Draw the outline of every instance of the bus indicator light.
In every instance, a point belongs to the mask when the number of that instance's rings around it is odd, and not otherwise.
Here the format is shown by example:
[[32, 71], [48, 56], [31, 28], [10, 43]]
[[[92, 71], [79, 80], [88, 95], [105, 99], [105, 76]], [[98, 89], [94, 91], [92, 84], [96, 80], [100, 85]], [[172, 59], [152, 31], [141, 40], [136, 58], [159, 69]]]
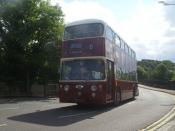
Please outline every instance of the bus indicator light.
[[93, 92], [92, 95], [93, 99], [94, 98], [96, 97], [96, 93]]
[[78, 92], [78, 96], [81, 96], [83, 94], [80, 92]]
[[103, 86], [101, 85], [97, 86], [99, 87], [99, 91], [102, 91]]

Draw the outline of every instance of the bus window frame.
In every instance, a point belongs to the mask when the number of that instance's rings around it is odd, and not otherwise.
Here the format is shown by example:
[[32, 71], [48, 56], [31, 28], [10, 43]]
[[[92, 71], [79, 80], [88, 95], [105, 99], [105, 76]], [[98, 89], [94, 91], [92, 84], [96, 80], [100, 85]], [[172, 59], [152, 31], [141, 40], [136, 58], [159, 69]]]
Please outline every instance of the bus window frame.
[[125, 53], [128, 54], [128, 46], [125, 42]]
[[112, 42], [115, 42], [115, 32], [108, 26], [106, 26], [105, 31], [105, 37]]
[[[82, 37], [70, 38], [66, 39], [68, 38], [65, 39], [65, 33], [66, 35], [65, 30], [65, 29], [69, 27], [77, 26], [78, 25], [74, 25], [66, 26], [63, 33], [63, 37], [62, 40], [65, 41], [77, 39], [81, 39], [90, 38], [100, 37], [104, 37], [106, 31], [105, 26], [103, 23], [97, 22], [95, 23], [86, 23], [89, 24], [101, 24], [102, 25], [102, 29], [103, 31], [101, 32], [104, 32], [100, 35], [94, 36]], [[79, 24], [82, 25], [87, 25], [83, 23], [84, 24]]]
[[[117, 46], [121, 48], [121, 41], [120, 37], [116, 34], [115, 35], [115, 43]], [[118, 44], [117, 42], [118, 40]]]
[[121, 38], [121, 48], [124, 52], [125, 48], [125, 44], [123, 40]]

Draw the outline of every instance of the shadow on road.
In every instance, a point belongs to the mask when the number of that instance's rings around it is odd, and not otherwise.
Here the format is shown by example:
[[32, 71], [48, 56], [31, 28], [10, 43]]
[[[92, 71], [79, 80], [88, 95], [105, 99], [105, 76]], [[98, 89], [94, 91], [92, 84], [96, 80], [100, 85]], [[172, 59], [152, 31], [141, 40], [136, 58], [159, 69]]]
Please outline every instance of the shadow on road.
[[[8, 119], [17, 121], [31, 123], [35, 124], [39, 124], [49, 126], [64, 126], [68, 125], [85, 120], [86, 119], [93, 119], [94, 117], [95, 116], [103, 113], [109, 111], [114, 108], [113, 106], [97, 107], [87, 106], [83, 106], [73, 105], [71, 106], [63, 107], [41, 111], [31, 112], [33, 113], [24, 114], [16, 116], [10, 117]], [[118, 106], [115, 108], [118, 108], [127, 102], [129, 101], [127, 101]]]

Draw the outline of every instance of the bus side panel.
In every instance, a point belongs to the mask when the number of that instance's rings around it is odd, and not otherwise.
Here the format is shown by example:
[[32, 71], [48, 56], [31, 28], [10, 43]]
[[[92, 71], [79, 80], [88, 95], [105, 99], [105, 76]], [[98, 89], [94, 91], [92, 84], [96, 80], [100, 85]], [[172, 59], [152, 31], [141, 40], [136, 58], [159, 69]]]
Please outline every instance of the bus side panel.
[[135, 91], [137, 87], [136, 88], [137, 84], [137, 83], [133, 81], [127, 81], [121, 80], [117, 80], [117, 86], [120, 90], [121, 92], [121, 101], [133, 98], [135, 97]]
[[101, 37], [96, 37], [98, 38], [93, 38], [79, 39], [73, 40], [63, 41], [62, 48], [62, 58], [67, 58], [78, 57], [82, 57], [99, 56], [105, 56], [105, 43], [104, 45], [105, 39]]

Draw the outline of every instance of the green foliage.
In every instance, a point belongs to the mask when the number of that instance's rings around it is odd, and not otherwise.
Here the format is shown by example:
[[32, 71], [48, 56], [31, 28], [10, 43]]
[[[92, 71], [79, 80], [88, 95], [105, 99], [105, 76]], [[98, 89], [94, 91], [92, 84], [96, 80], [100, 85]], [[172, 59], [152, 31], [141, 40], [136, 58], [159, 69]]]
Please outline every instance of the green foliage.
[[[51, 69], [54, 73], [58, 68], [59, 55], [60, 45], [60, 41], [63, 33], [64, 23], [63, 14], [60, 7], [50, 5], [50, 2], [45, 0], [17, 0], [13, 1], [9, 0], [4, 0], [0, 2], [0, 33], [1, 37], [0, 46], [0, 64], [2, 65], [0, 68], [1, 72], [1, 78], [9, 83], [13, 81], [24, 81], [24, 83], [28, 85], [32, 83], [36, 78], [46, 76], [46, 74], [43, 75], [43, 71]], [[52, 47], [48, 54], [48, 48], [49, 43]], [[47, 65], [45, 64], [49, 61]]]
[[170, 70], [175, 71], [175, 64], [172, 62], [168, 60], [165, 60], [161, 62]]
[[170, 74], [168, 68], [162, 63], [161, 63], [157, 65], [154, 71], [153, 75], [154, 77], [153, 78], [160, 81], [166, 81], [170, 80], [169, 75]]
[[[143, 61], [138, 61], [138, 80], [141, 81], [145, 81], [154, 82], [152, 83], [157, 82], [161, 83], [163, 82], [167, 82], [175, 80], [175, 64], [172, 62], [168, 60], [161, 61], [149, 60], [141, 60]], [[144, 75], [145, 74], [147, 75]]]
[[147, 73], [143, 67], [142, 66], [138, 66], [137, 71], [139, 81], [140, 80], [146, 79], [147, 77]]
[[172, 76], [171, 81], [175, 81], [175, 70], [172, 74]]

